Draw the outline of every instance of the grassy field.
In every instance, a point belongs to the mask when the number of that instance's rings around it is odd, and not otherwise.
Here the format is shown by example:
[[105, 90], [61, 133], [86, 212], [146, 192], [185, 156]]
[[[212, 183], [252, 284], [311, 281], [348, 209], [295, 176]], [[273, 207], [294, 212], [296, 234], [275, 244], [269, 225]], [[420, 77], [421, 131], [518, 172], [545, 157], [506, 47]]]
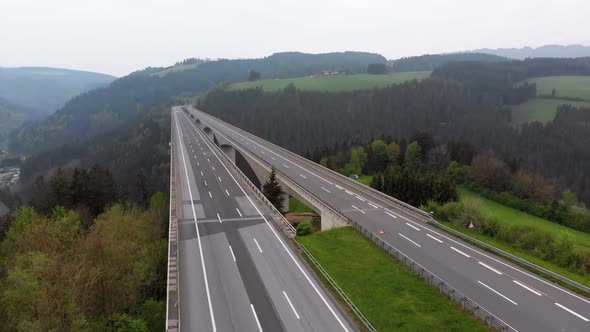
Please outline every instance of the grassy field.
[[580, 98], [585, 99], [590, 99], [590, 76], [550, 76], [546, 77], [542, 77], [526, 80], [529, 82], [537, 84], [537, 94], [551, 96], [554, 87], [556, 90], [556, 97]]
[[371, 186], [372, 181], [373, 177], [369, 175], [362, 175], [355, 181], [357, 181], [368, 186]]
[[416, 79], [420, 80], [430, 76], [431, 71], [413, 72], [395, 73], [384, 75], [375, 75], [363, 74], [347, 75], [343, 74], [333, 75], [325, 75], [287, 79], [276, 79], [237, 83], [232, 84], [226, 89], [231, 90], [240, 90], [258, 87], [262, 87], [266, 91], [275, 91], [283, 89], [292, 83], [299, 89], [304, 90], [327, 91], [335, 92], [368, 89], [376, 87], [383, 87], [404, 82], [405, 81]]
[[512, 122], [515, 124], [521, 124], [526, 122], [535, 121], [547, 122], [553, 120], [558, 106], [562, 104], [569, 104], [580, 107], [581, 106], [590, 107], [590, 102], [573, 101], [556, 99], [533, 98], [523, 103], [512, 107]]
[[152, 76], [156, 76], [163, 77], [170, 73], [174, 72], [187, 70], [197, 68], [199, 64], [187, 64], [183, 65], [176, 65], [158, 72], [151, 74]]
[[488, 331], [483, 325], [428, 285], [420, 278], [410, 272], [379, 248], [352, 228], [346, 227], [297, 238], [300, 243], [304, 244], [330, 275], [374, 326], [378, 331]]
[[299, 213], [308, 212], [313, 212], [313, 210], [303, 203], [296, 198], [294, 197], [290, 197], [289, 200], [289, 212], [301, 212]]
[[476, 193], [461, 187], [459, 190], [461, 201], [465, 201], [472, 200], [480, 202], [484, 211], [497, 217], [498, 221], [506, 225], [529, 225], [552, 233], [558, 236], [564, 233], [568, 233], [571, 238], [581, 249], [590, 250], [590, 234], [578, 231], [515, 209], [506, 206], [486, 198]]

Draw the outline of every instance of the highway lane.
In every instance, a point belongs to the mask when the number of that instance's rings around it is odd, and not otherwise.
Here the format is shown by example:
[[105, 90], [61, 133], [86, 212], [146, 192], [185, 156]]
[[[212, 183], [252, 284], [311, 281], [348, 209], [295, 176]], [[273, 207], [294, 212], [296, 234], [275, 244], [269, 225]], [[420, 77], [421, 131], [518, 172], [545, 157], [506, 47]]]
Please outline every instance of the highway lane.
[[337, 209], [343, 214], [377, 234], [382, 228], [385, 232], [382, 238], [488, 310], [492, 312], [519, 331], [590, 331], [590, 301], [534, 275], [514, 265], [439, 231], [396, 205], [365, 189], [354, 181], [336, 175], [332, 172], [231, 125], [222, 122], [204, 113], [191, 109], [193, 114], [216, 130], [218, 134], [273, 166], [282, 173]]
[[256, 207], [222, 163], [212, 145], [177, 108], [173, 108], [172, 116], [173, 142], [177, 156], [179, 234], [181, 330], [196, 331], [355, 331], [354, 327], [341, 313], [298, 256], [268, 221], [267, 217]]

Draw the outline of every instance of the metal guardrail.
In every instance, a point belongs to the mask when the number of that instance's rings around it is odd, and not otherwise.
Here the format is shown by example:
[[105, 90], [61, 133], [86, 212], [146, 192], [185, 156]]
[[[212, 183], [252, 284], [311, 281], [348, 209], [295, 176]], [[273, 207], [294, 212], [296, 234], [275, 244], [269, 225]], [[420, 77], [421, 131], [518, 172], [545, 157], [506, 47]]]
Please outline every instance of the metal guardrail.
[[[255, 197], [266, 207], [270, 210], [273, 220], [283, 231], [289, 238], [293, 239], [296, 234], [296, 230], [291, 224], [264, 195], [230, 159], [214, 142], [213, 145], [217, 150], [222, 155], [226, 165], [231, 167], [231, 168], [243, 183], [245, 183], [252, 192], [256, 195]], [[309, 259], [315, 267], [329, 283], [346, 304], [368, 331], [373, 332], [377, 331], [341, 288], [337, 284], [328, 273], [308, 250], [303, 245], [296, 241], [293, 241], [297, 248], [303, 252]]]
[[507, 259], [523, 265], [531, 269], [535, 270], [539, 273], [547, 275], [573, 287], [590, 294], [590, 288], [584, 285], [560, 275], [554, 272], [532, 263], [526, 260], [479, 240], [455, 230], [433, 219], [431, 225], [439, 228], [460, 238], [469, 243], [469, 242], [477, 246], [482, 247], [490, 251], [499, 256], [501, 256]]
[[[402, 201], [390, 196], [385, 194], [380, 191], [373, 188], [362, 183], [355, 181], [354, 183], [364, 189], [368, 190], [386, 200], [402, 207], [410, 211], [412, 214], [416, 214], [429, 219], [432, 219], [432, 216], [428, 213]], [[269, 141], [264, 141], [267, 143], [277, 149], [283, 152], [288, 154], [294, 158], [299, 160], [314, 167], [320, 167], [323, 171], [340, 178], [345, 180], [350, 181], [350, 178], [332, 170], [307, 159]], [[230, 124], [225, 125], [230, 126], [238, 130], [243, 132], [248, 135], [253, 135], [242, 130]]]
[[380, 237], [369, 231], [356, 222], [352, 222], [353, 227], [362, 234], [388, 253], [391, 256], [395, 258], [399, 261], [406, 267], [427, 281], [429, 285], [439, 290], [440, 293], [444, 294], [450, 299], [460, 304], [462, 308], [485, 322], [489, 328], [493, 328], [499, 331], [503, 331], [518, 332], [515, 329], [469, 298], [457, 290], [433, 273], [426, 269]]
[[[169, 223], [168, 248], [167, 284], [166, 315], [166, 332], [177, 332], [180, 328], [180, 311], [179, 272], [178, 235], [178, 230], [176, 202], [176, 186], [174, 173], [175, 161], [175, 157], [174, 148], [171, 139], [170, 146], [170, 180]], [[175, 134], [171, 131], [171, 135]]]
[[[437, 221], [427, 212], [399, 200], [371, 187], [355, 181], [354, 184], [364, 190], [367, 190], [385, 200], [401, 207], [408, 213], [425, 218], [425, 221], [450, 233], [468, 242], [473, 243], [490, 251], [497, 255], [508, 259], [523, 265], [541, 275], [545, 275], [586, 293], [590, 293], [590, 288], [575, 281], [516, 256], [474, 238], [470, 236], [457, 231]], [[280, 150], [309, 165], [316, 167], [321, 167], [321, 170], [335, 176], [350, 182], [349, 178], [339, 173], [321, 166], [316, 163], [289, 151], [271, 142], [267, 143]], [[227, 124], [241, 131], [242, 130], [234, 126]]]

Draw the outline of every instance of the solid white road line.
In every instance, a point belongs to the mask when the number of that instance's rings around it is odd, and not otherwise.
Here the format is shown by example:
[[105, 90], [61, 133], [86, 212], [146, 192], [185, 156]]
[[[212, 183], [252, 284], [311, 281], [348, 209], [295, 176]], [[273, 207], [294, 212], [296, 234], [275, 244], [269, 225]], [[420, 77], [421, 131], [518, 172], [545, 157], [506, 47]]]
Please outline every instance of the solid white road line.
[[370, 202], [368, 204], [374, 208], [378, 208], [379, 207], [374, 204]]
[[230, 244], [229, 247], [234, 263], [235, 261], [236, 263], [236, 259], [232, 248]]
[[212, 195], [210, 191], [208, 193], [210, 198], [212, 198]]
[[307, 179], [307, 177], [301, 174], [298, 175], [305, 179]]
[[469, 258], [471, 257], [467, 254], [451, 246], [450, 248], [456, 252], [468, 258]]
[[260, 252], [261, 253], [263, 252], [257, 240], [255, 239], [257, 238], [253, 238], [253, 239], [255, 243], [258, 248], [258, 249]]
[[416, 230], [416, 231], [420, 231], [420, 229], [414, 226], [409, 223], [405, 223], [406, 225]]
[[260, 332], [264, 331], [262, 329], [258, 318], [254, 307], [252, 303], [251, 305], [251, 309], [255, 319]]
[[436, 241], [440, 243], [443, 243], [443, 241], [429, 234], [426, 234], [427, 236]]
[[364, 214], [366, 214], [366, 212], [353, 205], [351, 205], [353, 208]]
[[288, 296], [284, 290], [283, 293], [290, 306], [294, 313], [297, 319], [300, 319], [300, 317], [294, 307]]
[[320, 188], [328, 193], [332, 193], [330, 191], [323, 187]]
[[566, 307], [558, 303], [556, 303], [554, 304], [561, 308], [576, 316], [581, 319], [587, 322], [589, 321], [589, 319], [581, 315]]
[[504, 274], [503, 273], [484, 263], [480, 261], [478, 263], [483, 266], [500, 275]]
[[[222, 162], [222, 165], [230, 176], [262, 218], [277, 240], [281, 245], [292, 261], [320, 298], [324, 304], [326, 306], [345, 332], [348, 332], [348, 329], [342, 320], [323, 295], [307, 273], [281, 238], [265, 216], [264, 216], [260, 210], [254, 203], [251, 198], [247, 195], [245, 191], [235, 178], [229, 171], [226, 166]], [[191, 124], [196, 131], [203, 140], [204, 138], [195, 125], [191, 123]], [[207, 146], [213, 151], [213, 150], [207, 141], [204, 141]], [[217, 154], [213, 152], [217, 159], [221, 162], [221, 160]], [[242, 214], [238, 210], [238, 213]], [[187, 119], [189, 118], [185, 116]]]
[[508, 301], [515, 305], [519, 305], [517, 303], [499, 292], [490, 287], [482, 282], [478, 280], [477, 282], [481, 284], [482, 285]]
[[421, 245], [415, 242], [404, 235], [400, 233], [397, 234], [399, 235], [415, 245], [419, 247], [421, 247]]
[[243, 216], [239, 209], [237, 207], [236, 210], [240, 216], [240, 217], [244, 217]]
[[[200, 233], [198, 227], [196, 213], [194, 206], [194, 204], [191, 204], [195, 226], [198, 242], [199, 251], [201, 260], [201, 265], [203, 272], [206, 292], [207, 296], [210, 315], [212, 326], [212, 330], [215, 332], [217, 331], [216, 326], [211, 299], [211, 297], [209, 289], [208, 280], [204, 259], [201, 241]], [[181, 130], [178, 126], [178, 119], [174, 118], [178, 128], [177, 132], [180, 146], [188, 189], [191, 202], [194, 201], [193, 198], [192, 192], [190, 188], [190, 182], [189, 178], [183, 149], [182, 145], [182, 139], [180, 133]]]
[[386, 211], [385, 210], [385, 214], [386, 214], [393, 218], [397, 218], [398, 217], [394, 215]]
[[217, 213], [217, 216], [220, 223], [222, 223], [222, 221], [220, 217], [219, 213]]
[[542, 296], [542, 294], [534, 289], [516, 280], [513, 280], [513, 282], [529, 291], [538, 296]]
[[226, 188], [225, 191], [228, 197], [230, 197], [231, 196]]
[[[434, 230], [430, 229], [428, 230], [432, 232], [443, 238], [455, 243], [460, 246], [475, 253], [494, 261], [506, 267], [524, 275], [540, 282], [555, 289], [571, 296], [583, 302], [590, 304], [590, 300], [586, 299], [553, 284], [532, 274], [516, 268], [489, 255], [470, 247]], [[400, 215], [400, 217], [408, 221], [412, 221], [410, 220]]]

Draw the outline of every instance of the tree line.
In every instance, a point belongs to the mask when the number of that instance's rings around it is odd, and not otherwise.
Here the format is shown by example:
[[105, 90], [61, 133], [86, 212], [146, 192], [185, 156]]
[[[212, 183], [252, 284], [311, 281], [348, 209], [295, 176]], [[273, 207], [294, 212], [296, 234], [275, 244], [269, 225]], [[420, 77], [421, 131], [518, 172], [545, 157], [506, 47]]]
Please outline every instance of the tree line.
[[54, 114], [37, 123], [31, 123], [20, 128], [11, 138], [9, 144], [11, 151], [29, 154], [54, 149], [66, 144], [109, 132], [125, 124], [143, 110], [172, 103], [175, 96], [189, 96], [205, 91], [215, 85], [225, 81], [247, 81], [250, 71], [256, 71], [264, 78], [285, 78], [306, 76], [326, 70], [332, 71], [365, 72], [368, 65], [372, 63], [385, 63], [385, 58], [379, 54], [356, 52], [328, 53], [324, 54], [310, 54], [290, 52], [276, 54], [260, 59], [229, 60], [225, 59], [204, 62], [192, 58], [181, 64], [199, 64], [194, 68], [169, 72], [164, 75], [155, 75], [166, 68], [147, 68], [116, 80], [106, 87], [93, 90], [73, 98]]
[[[338, 146], [351, 147], [383, 136], [404, 146], [415, 132], [426, 132], [446, 147], [449, 158], [469, 166], [476, 154], [491, 152], [514, 172], [523, 169], [542, 176], [553, 185], [555, 194], [569, 189], [577, 195], [582, 202], [590, 205], [590, 151], [585, 147], [590, 146], [590, 135], [586, 134], [590, 121], [590, 111], [566, 106], [559, 108], [554, 120], [546, 124], [534, 122], [515, 129], [510, 122], [510, 111], [499, 105], [495, 99], [487, 99], [472, 95], [460, 82], [440, 79], [430, 79], [419, 82], [413, 81], [381, 89], [336, 93], [327, 93], [315, 91], [300, 91], [291, 86], [282, 91], [269, 94], [260, 89], [233, 91], [214, 89], [198, 100], [197, 107], [228, 122], [297, 153], [309, 156], [320, 155], [320, 151]], [[339, 169], [345, 165], [333, 165]]]
[[590, 75], [590, 57], [584, 58], [534, 58], [521, 61], [485, 62], [470, 61], [458, 62], [450, 62], [433, 70], [432, 76], [444, 79], [456, 80], [463, 84], [468, 94], [474, 97], [492, 102], [510, 104], [520, 103], [533, 96], [536, 92], [534, 85], [514, 87], [515, 84], [528, 78], [545, 76], [568, 75]]

